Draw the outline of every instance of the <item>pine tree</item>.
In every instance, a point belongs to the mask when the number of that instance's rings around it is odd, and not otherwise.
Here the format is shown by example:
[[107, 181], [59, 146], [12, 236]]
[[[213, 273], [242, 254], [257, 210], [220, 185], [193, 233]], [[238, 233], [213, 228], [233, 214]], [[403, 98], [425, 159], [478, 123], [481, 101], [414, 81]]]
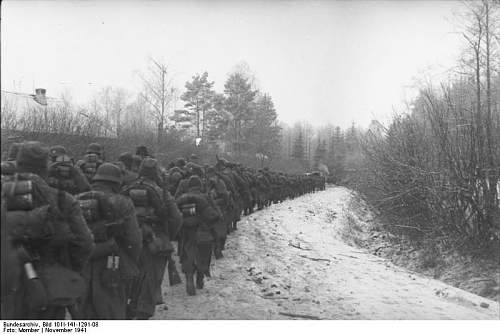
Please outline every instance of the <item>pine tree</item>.
[[299, 128], [299, 131], [294, 141], [292, 151], [292, 156], [295, 160], [304, 161], [305, 157], [305, 152], [303, 136], [302, 130], [303, 129]]
[[251, 83], [240, 73], [233, 73], [228, 78], [224, 86], [224, 92], [226, 96], [225, 101], [225, 110], [232, 115], [231, 128], [227, 130], [231, 132], [232, 141], [234, 150], [237, 156], [241, 156], [242, 144], [246, 141], [243, 137], [243, 130], [248, 124], [252, 118], [254, 99], [258, 91], [252, 89]]
[[315, 151], [314, 160], [314, 166], [317, 167], [319, 163], [324, 163], [325, 161], [326, 156], [327, 152], [326, 147], [326, 141], [321, 141], [320, 137], [319, 139], [318, 137], [318, 144]]
[[208, 73], [204, 72], [202, 75], [198, 74], [192, 77], [192, 81], [185, 84], [186, 91], [182, 94], [181, 99], [187, 103], [185, 103], [186, 111], [180, 115], [179, 119], [188, 120], [196, 127], [196, 136], [204, 141], [206, 120], [206, 113], [212, 109], [215, 92], [212, 89], [214, 82], [208, 81]]
[[263, 154], [269, 157], [276, 154], [280, 150], [281, 129], [277, 122], [277, 114], [271, 97], [268, 94], [258, 95], [254, 104], [254, 109], [251, 124], [249, 127], [245, 129], [245, 137], [252, 148], [253, 153], [258, 153]]

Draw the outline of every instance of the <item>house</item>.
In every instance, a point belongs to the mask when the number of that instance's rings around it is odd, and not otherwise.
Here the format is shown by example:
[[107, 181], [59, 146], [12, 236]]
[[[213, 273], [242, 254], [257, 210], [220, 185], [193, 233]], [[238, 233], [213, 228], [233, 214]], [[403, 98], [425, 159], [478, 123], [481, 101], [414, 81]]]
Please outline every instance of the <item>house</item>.
[[62, 101], [59, 99], [48, 97], [46, 95], [46, 89], [42, 88], [35, 89], [35, 94], [28, 94], [24, 93], [1, 90], [2, 112], [7, 108], [15, 112], [20, 114], [30, 110], [39, 110], [43, 111], [48, 108], [60, 106], [62, 105]]

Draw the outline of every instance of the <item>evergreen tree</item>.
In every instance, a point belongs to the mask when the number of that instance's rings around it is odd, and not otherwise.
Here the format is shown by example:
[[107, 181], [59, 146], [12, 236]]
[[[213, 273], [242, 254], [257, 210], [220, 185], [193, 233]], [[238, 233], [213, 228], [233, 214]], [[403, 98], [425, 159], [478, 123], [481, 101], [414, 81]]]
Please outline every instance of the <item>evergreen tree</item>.
[[206, 136], [209, 141], [223, 140], [227, 139], [227, 132], [230, 125], [231, 116], [225, 109], [225, 98], [223, 94], [215, 93], [213, 99], [212, 107], [206, 114]]
[[202, 139], [202, 143], [205, 136], [206, 114], [208, 111], [212, 109], [213, 101], [215, 93], [212, 89], [215, 82], [208, 81], [208, 73], [204, 72], [202, 75], [198, 74], [192, 77], [192, 81], [185, 84], [186, 91], [182, 94], [181, 99], [186, 102], [185, 105], [186, 110], [181, 116], [180, 114], [182, 120], [188, 120], [196, 127], [196, 136]]
[[277, 123], [277, 114], [272, 99], [269, 95], [266, 94], [257, 96], [254, 106], [252, 125], [245, 129], [245, 138], [247, 138], [247, 142], [251, 144], [254, 152], [266, 155], [270, 158], [278, 152], [280, 148], [281, 129]]
[[292, 155], [293, 159], [301, 161], [304, 161], [305, 157], [305, 152], [303, 136], [302, 130], [303, 129], [299, 128], [299, 131], [294, 141], [292, 151]]
[[324, 163], [325, 161], [326, 156], [327, 152], [326, 145], [326, 141], [321, 141], [320, 137], [319, 139], [318, 137], [318, 144], [316, 147], [315, 153], [314, 156], [314, 166], [317, 167], [319, 163]]
[[242, 145], [245, 141], [243, 134], [243, 129], [251, 123], [253, 110], [254, 110], [254, 99], [258, 91], [252, 89], [251, 84], [241, 73], [234, 73], [229, 76], [224, 86], [225, 100], [225, 110], [231, 114], [231, 121], [229, 130], [231, 134], [231, 139], [233, 148], [237, 156], [241, 156]]

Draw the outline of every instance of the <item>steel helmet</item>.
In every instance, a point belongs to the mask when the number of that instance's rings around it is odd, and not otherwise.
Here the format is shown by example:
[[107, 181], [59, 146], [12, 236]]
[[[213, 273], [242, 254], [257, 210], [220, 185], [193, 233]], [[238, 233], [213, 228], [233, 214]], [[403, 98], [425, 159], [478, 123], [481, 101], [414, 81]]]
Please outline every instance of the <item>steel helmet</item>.
[[95, 175], [92, 180], [95, 181], [106, 181], [113, 182], [119, 184], [123, 183], [122, 182], [122, 172], [120, 168], [114, 164], [110, 163], [103, 163], [103, 164], [99, 166]]

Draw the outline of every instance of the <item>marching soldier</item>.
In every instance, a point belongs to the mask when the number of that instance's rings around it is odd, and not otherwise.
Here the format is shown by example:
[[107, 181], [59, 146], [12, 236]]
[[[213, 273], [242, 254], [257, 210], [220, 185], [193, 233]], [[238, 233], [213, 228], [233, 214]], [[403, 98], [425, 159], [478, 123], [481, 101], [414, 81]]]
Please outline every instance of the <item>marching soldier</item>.
[[213, 224], [220, 218], [218, 212], [209, 203], [208, 195], [202, 193], [202, 182], [198, 176], [194, 175], [189, 178], [188, 185], [188, 191], [180, 196], [176, 201], [183, 215], [183, 224], [181, 230], [180, 241], [180, 254], [182, 269], [186, 276], [186, 290], [189, 295], [195, 295], [194, 275], [196, 271], [196, 287], [201, 290], [204, 285], [204, 276], [208, 276], [213, 239]]
[[78, 199], [88, 224], [94, 235], [96, 247], [92, 253], [90, 262], [85, 269], [85, 274], [88, 284], [88, 292], [82, 304], [85, 319], [126, 319], [126, 309], [130, 282], [138, 276], [138, 260], [142, 246], [142, 235], [136, 220], [135, 210], [131, 200], [120, 194], [122, 182], [122, 174], [118, 167], [110, 163], [103, 163], [98, 169], [93, 179], [90, 191], [79, 195]]
[[219, 177], [216, 172], [214, 167], [209, 167], [207, 170], [207, 192], [219, 209], [222, 217], [216, 221], [214, 228], [216, 233], [216, 237], [214, 251], [215, 258], [218, 259], [222, 257], [222, 250], [224, 249], [227, 236], [227, 227], [231, 218], [231, 210], [230, 195], [222, 178]]
[[65, 147], [60, 145], [50, 147], [50, 158], [48, 182], [50, 186], [74, 195], [86, 191], [90, 190], [90, 185], [80, 168], [76, 167], [74, 164], [73, 159], [68, 156]]
[[9, 309], [9, 299], [14, 298], [15, 291], [19, 288], [19, 278], [21, 271], [20, 260], [18, 256], [17, 251], [10, 234], [7, 229], [7, 224], [6, 220], [7, 218], [6, 197], [4, 189], [2, 187], [1, 198], [1, 231], [0, 235], [1, 239], [1, 268], [9, 268], [9, 270], [1, 270], [1, 277], [0, 281], [1, 285], [0, 304], [0, 319], [7, 319], [11, 318], [9, 312], [13, 309]]
[[132, 154], [128, 152], [124, 152], [126, 153], [121, 154], [118, 161], [122, 162], [125, 168], [123, 171], [124, 175], [123, 176], [123, 182], [124, 186], [130, 184], [138, 178], [138, 173], [133, 170], [134, 160], [134, 158]]
[[172, 196], [175, 196], [176, 191], [178, 188], [179, 184], [183, 178], [183, 172], [180, 168], [176, 167], [172, 167], [167, 173], [166, 177], [166, 181], [168, 190]]
[[88, 147], [85, 154], [82, 159], [77, 162], [77, 165], [82, 171], [87, 178], [90, 183], [96, 173], [98, 168], [104, 161], [104, 153], [103, 149], [101, 145], [97, 143], [91, 143]]
[[[176, 191], [174, 197], [177, 198], [187, 191], [189, 187], [188, 188], [188, 183], [190, 176], [197, 175], [202, 181], [204, 178], [204, 172], [202, 167], [191, 162], [189, 162], [185, 167], [185, 172], [184, 177], [179, 183]], [[202, 186], [202, 192], [205, 192], [205, 188], [203, 183]]]
[[17, 157], [17, 171], [11, 179], [2, 179], [2, 189], [5, 193], [6, 217], [2, 221], [12, 242], [18, 263], [22, 266], [18, 278], [18, 288], [7, 298], [2, 301], [2, 312], [7, 311], [2, 316], [11, 319], [64, 319], [66, 307], [74, 318], [79, 316], [76, 306], [77, 301], [85, 295], [85, 283], [81, 273], [89, 258], [94, 246], [92, 235], [86, 224], [77, 202], [68, 193], [50, 187], [47, 183], [49, 150], [39, 142], [26, 142], [21, 145]]
[[142, 160], [148, 157], [154, 158], [153, 157], [153, 156], [149, 154], [149, 152], [146, 146], [142, 145], [141, 145], [136, 148], [136, 155], [140, 157], [141, 159]]
[[[140, 278], [134, 288], [130, 309], [137, 319], [148, 319], [154, 315], [156, 305], [163, 303], [161, 288], [167, 262], [173, 262], [171, 255], [174, 249], [171, 243], [171, 235], [175, 235], [180, 226], [182, 219], [175, 202], [169, 192], [162, 188], [157, 161], [151, 158], [144, 158], [139, 173], [139, 178], [123, 190], [124, 194], [131, 198], [136, 209], [137, 218], [143, 235], [143, 247], [139, 262], [141, 273]], [[175, 265], [171, 269], [175, 270]]]

